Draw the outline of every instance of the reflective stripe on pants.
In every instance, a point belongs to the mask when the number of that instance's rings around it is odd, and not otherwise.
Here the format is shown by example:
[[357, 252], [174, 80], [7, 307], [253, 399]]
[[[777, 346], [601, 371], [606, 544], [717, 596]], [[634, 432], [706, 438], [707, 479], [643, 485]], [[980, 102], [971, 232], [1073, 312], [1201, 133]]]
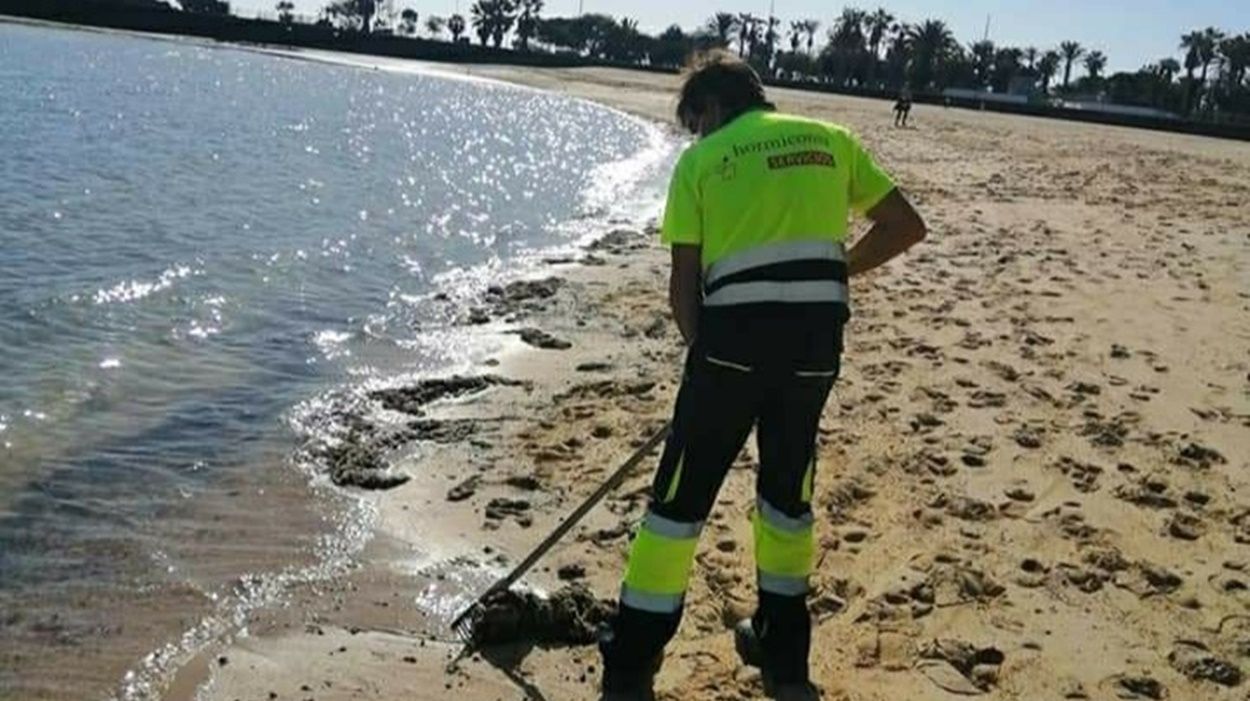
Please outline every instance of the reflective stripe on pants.
[[760, 461], [754, 524], [760, 605], [754, 618], [767, 623], [760, 638], [772, 676], [780, 681], [805, 679], [811, 625], [806, 609], [807, 580], [813, 560], [812, 514], [809, 506], [815, 462], [815, 440], [820, 415], [834, 377], [770, 373], [711, 361], [697, 346], [691, 352], [686, 375], [678, 395], [672, 431], [656, 474], [648, 512], [632, 546], [622, 586], [619, 611], [603, 649], [605, 666], [613, 674], [644, 674], [678, 628], [700, 530], [715, 502], [717, 492], [752, 428], [756, 426]]
[[770, 504], [761, 496], [753, 516], [753, 525], [756, 561], [759, 575], [758, 581], [760, 589], [781, 595], [794, 596], [806, 594], [808, 577], [811, 569], [814, 551], [811, 509], [797, 516], [789, 516]]
[[621, 601], [623, 605], [659, 613], [670, 613], [679, 611], [685, 592], [702, 522], [686, 522], [674, 520], [649, 511], [633, 543], [622, 588]]

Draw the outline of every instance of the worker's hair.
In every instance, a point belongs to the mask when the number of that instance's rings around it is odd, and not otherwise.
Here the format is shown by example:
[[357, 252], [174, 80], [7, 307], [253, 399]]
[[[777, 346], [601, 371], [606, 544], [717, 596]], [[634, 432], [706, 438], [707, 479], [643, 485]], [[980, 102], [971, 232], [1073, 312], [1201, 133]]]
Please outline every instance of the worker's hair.
[[757, 109], [774, 110], [775, 106], [765, 98], [763, 83], [756, 71], [744, 61], [724, 49], [716, 48], [691, 55], [683, 72], [683, 80], [676, 112], [676, 116], [682, 126], [693, 132], [698, 132], [698, 120], [713, 104], [720, 107], [724, 124], [747, 111]]

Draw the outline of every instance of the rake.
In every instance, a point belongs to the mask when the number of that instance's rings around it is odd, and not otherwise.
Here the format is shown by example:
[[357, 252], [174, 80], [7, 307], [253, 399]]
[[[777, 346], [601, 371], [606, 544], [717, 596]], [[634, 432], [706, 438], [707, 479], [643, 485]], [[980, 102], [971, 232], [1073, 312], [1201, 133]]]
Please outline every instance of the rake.
[[592, 494], [571, 513], [515, 567], [481, 594], [451, 622], [451, 627], [466, 646], [458, 657], [462, 657], [472, 648], [474, 628], [483, 614], [485, 602], [497, 593], [507, 590], [522, 577], [570, 530], [609, 493], [619, 486], [633, 469], [668, 436], [672, 422], [666, 422], [663, 427], [652, 436], [641, 446]]

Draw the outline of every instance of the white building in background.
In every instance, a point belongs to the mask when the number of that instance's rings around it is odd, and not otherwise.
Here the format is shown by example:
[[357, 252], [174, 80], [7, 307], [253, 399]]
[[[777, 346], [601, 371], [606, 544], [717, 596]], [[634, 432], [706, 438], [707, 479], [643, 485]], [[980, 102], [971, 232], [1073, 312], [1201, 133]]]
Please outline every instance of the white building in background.
[[945, 88], [942, 93], [943, 97], [958, 99], [975, 100], [987, 103], [1027, 104], [1031, 101], [1028, 94], [995, 93], [985, 90], [962, 88]]
[[1049, 98], [1038, 92], [1031, 93], [996, 93], [985, 90], [962, 88], [946, 88], [941, 95], [947, 98], [978, 101], [984, 105], [993, 103], [1022, 105], [1035, 104], [1070, 110], [1130, 116], [1157, 118], [1175, 120], [1181, 117], [1171, 112], [1157, 108], [1118, 104], [1105, 101], [1105, 95], [1077, 95], [1066, 98]]
[[1179, 119], [1178, 115], [1168, 111], [1155, 108], [1119, 104], [1102, 101], [1098, 96], [1081, 96], [1076, 99], [1063, 99], [1057, 98], [1050, 100], [1049, 104], [1054, 107], [1081, 111], [1096, 112], [1129, 116], [1149, 117], [1175, 120]]

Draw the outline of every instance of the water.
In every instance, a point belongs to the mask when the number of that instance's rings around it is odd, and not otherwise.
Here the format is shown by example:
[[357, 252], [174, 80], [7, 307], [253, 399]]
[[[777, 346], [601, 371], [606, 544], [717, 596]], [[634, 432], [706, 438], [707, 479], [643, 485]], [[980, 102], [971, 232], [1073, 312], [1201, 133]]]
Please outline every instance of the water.
[[476, 353], [472, 340], [430, 296], [439, 291], [465, 298], [554, 248], [602, 230], [605, 220], [630, 216], [624, 205], [650, 202], [672, 146], [653, 126], [596, 105], [514, 87], [294, 60], [198, 44], [0, 24], [0, 613], [0, 696], [98, 698], [116, 692], [122, 670], [138, 671], [126, 693], [137, 698], [189, 649], [228, 634], [249, 607], [266, 604], [289, 582], [335, 575], [368, 538], [370, 504], [329, 487], [293, 458], [300, 439], [290, 418], [329, 389], [464, 364]]

